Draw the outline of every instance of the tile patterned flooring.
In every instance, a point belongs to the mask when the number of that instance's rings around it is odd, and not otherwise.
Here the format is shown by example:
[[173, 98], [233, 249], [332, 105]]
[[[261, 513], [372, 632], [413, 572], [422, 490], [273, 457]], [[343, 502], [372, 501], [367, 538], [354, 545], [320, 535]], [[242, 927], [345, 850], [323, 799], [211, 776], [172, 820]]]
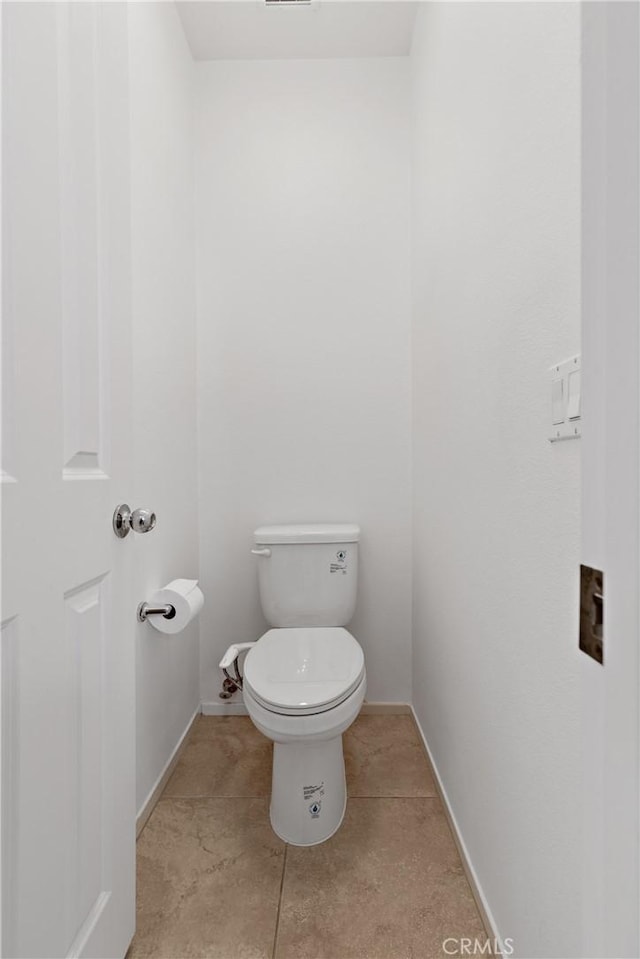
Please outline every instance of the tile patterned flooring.
[[271, 744], [254, 728], [248, 717], [198, 717], [191, 738], [169, 783], [138, 840], [138, 930], [126, 959], [409, 959], [434, 959], [446, 956], [441, 943], [448, 937], [486, 937], [411, 716], [368, 715], [360, 716], [344, 737], [349, 800], [344, 825], [326, 844], [304, 848], [285, 845], [271, 830], [268, 813], [271, 771]]

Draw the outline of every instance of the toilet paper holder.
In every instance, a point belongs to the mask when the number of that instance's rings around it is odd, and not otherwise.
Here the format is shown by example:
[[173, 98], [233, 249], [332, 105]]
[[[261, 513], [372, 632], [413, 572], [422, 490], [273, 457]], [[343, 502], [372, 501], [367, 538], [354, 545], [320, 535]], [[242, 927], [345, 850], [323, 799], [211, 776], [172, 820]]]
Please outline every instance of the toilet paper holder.
[[170, 604], [155, 607], [145, 602], [143, 602], [138, 605], [137, 612], [137, 620], [144, 623], [149, 615], [161, 615], [166, 619], [171, 619], [175, 617], [176, 613], [175, 607]]
[[163, 587], [147, 593], [148, 602], [140, 603], [137, 609], [137, 621], [147, 622], [150, 627], [159, 632], [168, 635], [175, 635], [182, 632], [200, 611], [204, 603], [204, 597], [196, 579], [177, 578]]

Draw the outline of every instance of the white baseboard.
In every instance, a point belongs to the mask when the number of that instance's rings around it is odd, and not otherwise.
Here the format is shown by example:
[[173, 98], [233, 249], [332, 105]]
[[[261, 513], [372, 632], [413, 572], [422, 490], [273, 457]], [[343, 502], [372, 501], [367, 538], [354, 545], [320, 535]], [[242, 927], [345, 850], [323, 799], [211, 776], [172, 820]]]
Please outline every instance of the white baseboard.
[[483, 891], [450, 803], [441, 778], [432, 756], [426, 737], [412, 705], [410, 711], [415, 724], [428, 761], [432, 771], [435, 784], [457, 847], [463, 867], [488, 937], [492, 939], [499, 948], [501, 957], [505, 955], [504, 943], [497, 930], [496, 924], [489, 905]]
[[138, 838], [155, 807], [187, 744], [195, 722], [201, 711], [199, 706], [191, 718], [186, 728], [157, 780], [148, 795], [136, 817], [136, 838]]
[[[212, 716], [239, 715], [247, 715], [247, 709], [239, 698], [237, 701], [232, 700], [215, 702], [202, 702], [201, 711], [203, 715]], [[397, 715], [411, 714], [411, 706], [405, 703], [387, 702], [369, 702], [365, 701], [362, 706], [360, 712], [364, 715], [378, 714]]]
[[241, 698], [237, 700], [219, 700], [218, 702], [206, 701], [201, 703], [201, 711], [203, 715], [208, 716], [248, 715], [247, 710]]
[[360, 712], [361, 715], [376, 715], [380, 714], [393, 715], [411, 715], [411, 707], [409, 704], [396, 702], [371, 702], [365, 701], [362, 706]]

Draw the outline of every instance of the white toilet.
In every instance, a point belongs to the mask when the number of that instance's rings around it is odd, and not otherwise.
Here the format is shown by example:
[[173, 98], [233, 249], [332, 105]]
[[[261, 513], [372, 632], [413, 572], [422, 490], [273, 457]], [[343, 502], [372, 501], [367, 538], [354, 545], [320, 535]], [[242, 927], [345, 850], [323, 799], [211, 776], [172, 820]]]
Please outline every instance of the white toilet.
[[270, 813], [273, 829], [284, 841], [296, 845], [313, 845], [327, 840], [341, 825], [346, 807], [346, 786], [341, 734], [353, 723], [363, 702], [367, 683], [362, 648], [345, 628], [354, 614], [357, 588], [359, 527], [352, 524], [316, 524], [261, 527], [255, 531], [255, 553], [258, 557], [260, 600], [266, 619], [273, 626], [249, 649], [244, 666], [244, 701], [252, 721], [263, 734], [274, 741], [272, 789]]

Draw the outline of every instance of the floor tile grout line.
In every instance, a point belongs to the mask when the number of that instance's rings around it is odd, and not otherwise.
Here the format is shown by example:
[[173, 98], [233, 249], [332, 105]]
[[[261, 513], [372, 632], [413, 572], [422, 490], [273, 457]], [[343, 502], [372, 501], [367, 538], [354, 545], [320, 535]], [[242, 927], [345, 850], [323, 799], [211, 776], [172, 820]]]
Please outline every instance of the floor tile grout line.
[[271, 959], [276, 959], [276, 953], [278, 937], [283, 892], [287, 858], [288, 846], [285, 842], [282, 873], [279, 893], [279, 897], [276, 918], [276, 922], [274, 936]]

